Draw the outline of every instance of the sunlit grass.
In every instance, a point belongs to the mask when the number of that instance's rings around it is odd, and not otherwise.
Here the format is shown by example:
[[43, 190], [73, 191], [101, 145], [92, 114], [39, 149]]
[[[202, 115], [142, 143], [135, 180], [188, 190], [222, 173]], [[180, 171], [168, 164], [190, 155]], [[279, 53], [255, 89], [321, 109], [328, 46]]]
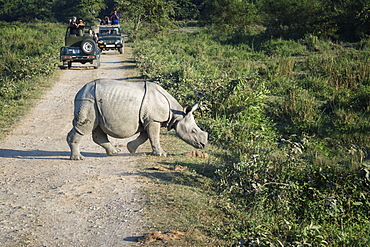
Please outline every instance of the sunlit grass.
[[61, 24], [43, 23], [7, 23], [0, 26], [1, 34], [0, 39], [0, 127], [3, 131], [1, 133], [5, 133], [7, 128], [16, 121], [18, 116], [24, 113], [26, 109], [32, 105], [32, 101], [47, 85], [46, 79], [53, 74], [58, 67], [59, 59], [59, 50], [62, 45], [65, 28]]

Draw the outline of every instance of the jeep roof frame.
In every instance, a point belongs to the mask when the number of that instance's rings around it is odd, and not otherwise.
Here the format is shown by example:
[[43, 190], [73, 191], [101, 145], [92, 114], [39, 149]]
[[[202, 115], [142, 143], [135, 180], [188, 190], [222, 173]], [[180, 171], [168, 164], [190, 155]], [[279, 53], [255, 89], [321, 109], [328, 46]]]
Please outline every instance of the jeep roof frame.
[[83, 29], [83, 35], [81, 36], [70, 34], [70, 27], [67, 27], [65, 35], [65, 46], [70, 47], [78, 47], [80, 46], [82, 41], [86, 39], [92, 39], [92, 37], [88, 34], [88, 30], [91, 29], [94, 31], [91, 26], [85, 26]]

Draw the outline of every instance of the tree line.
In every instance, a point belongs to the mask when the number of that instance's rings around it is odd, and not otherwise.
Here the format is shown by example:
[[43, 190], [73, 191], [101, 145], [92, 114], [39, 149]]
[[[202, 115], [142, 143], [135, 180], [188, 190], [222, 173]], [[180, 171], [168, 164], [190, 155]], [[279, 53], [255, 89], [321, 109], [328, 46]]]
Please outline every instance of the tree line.
[[197, 20], [201, 24], [214, 26], [229, 32], [247, 33], [252, 26], [264, 26], [268, 35], [276, 37], [300, 38], [309, 33], [314, 35], [346, 40], [358, 40], [370, 34], [370, 0], [237, 0], [114, 0], [0, 0], [0, 20], [8, 22], [16, 21], [27, 22], [36, 20], [66, 22], [73, 16], [77, 16], [88, 21], [108, 14], [114, 9], [118, 9], [125, 20], [134, 21], [137, 29], [144, 22], [150, 22], [160, 29], [167, 27], [175, 21]]

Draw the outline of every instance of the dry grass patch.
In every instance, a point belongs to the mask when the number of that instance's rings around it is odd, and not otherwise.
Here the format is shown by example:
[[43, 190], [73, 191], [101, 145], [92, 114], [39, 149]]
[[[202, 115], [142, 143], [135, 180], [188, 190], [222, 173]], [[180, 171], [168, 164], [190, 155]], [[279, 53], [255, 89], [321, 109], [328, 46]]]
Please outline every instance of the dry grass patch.
[[[195, 149], [184, 143], [171, 132], [162, 133], [161, 139], [161, 143], [164, 149], [168, 152], [169, 156], [165, 157], [158, 157], [148, 156], [144, 158], [145, 167], [143, 173], [149, 180], [149, 184], [144, 189], [146, 200], [143, 212], [148, 219], [148, 233], [158, 232], [165, 233], [172, 231], [177, 231], [187, 233], [175, 240], [171, 240], [164, 238], [156, 238], [156, 240], [150, 241], [150, 246], [231, 246], [231, 242], [222, 239], [222, 229], [229, 223], [225, 214], [220, 210], [219, 203], [223, 201], [222, 196], [218, 195], [211, 190], [213, 176], [211, 160], [215, 158], [211, 155], [207, 158], [183, 156], [183, 153], [191, 152]], [[212, 154], [212, 148], [208, 148], [203, 152]], [[180, 166], [188, 168], [179, 171], [175, 168]], [[165, 169], [154, 169], [154, 167], [160, 167]]]

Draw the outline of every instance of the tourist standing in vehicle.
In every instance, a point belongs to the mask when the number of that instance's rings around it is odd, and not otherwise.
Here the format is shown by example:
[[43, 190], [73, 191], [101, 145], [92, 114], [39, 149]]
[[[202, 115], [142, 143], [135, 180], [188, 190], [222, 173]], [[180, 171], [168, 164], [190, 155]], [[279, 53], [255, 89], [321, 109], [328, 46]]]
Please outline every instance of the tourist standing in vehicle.
[[77, 36], [83, 36], [84, 30], [85, 25], [82, 19], [78, 19], [77, 30]]
[[70, 29], [70, 34], [75, 34], [76, 36], [77, 32], [78, 25], [77, 21], [77, 17], [74, 16], [70, 21], [68, 26]]
[[97, 36], [94, 31], [90, 28], [88, 31], [88, 34], [92, 37], [95, 42], [98, 42], [98, 40]]
[[103, 20], [101, 21], [100, 25], [110, 25], [111, 24], [111, 20], [110, 20], [109, 16], [105, 15]]
[[110, 18], [111, 20], [111, 24], [114, 25], [119, 25], [119, 22], [120, 14], [118, 14], [116, 10], [114, 11], [113, 12], [113, 13]]

